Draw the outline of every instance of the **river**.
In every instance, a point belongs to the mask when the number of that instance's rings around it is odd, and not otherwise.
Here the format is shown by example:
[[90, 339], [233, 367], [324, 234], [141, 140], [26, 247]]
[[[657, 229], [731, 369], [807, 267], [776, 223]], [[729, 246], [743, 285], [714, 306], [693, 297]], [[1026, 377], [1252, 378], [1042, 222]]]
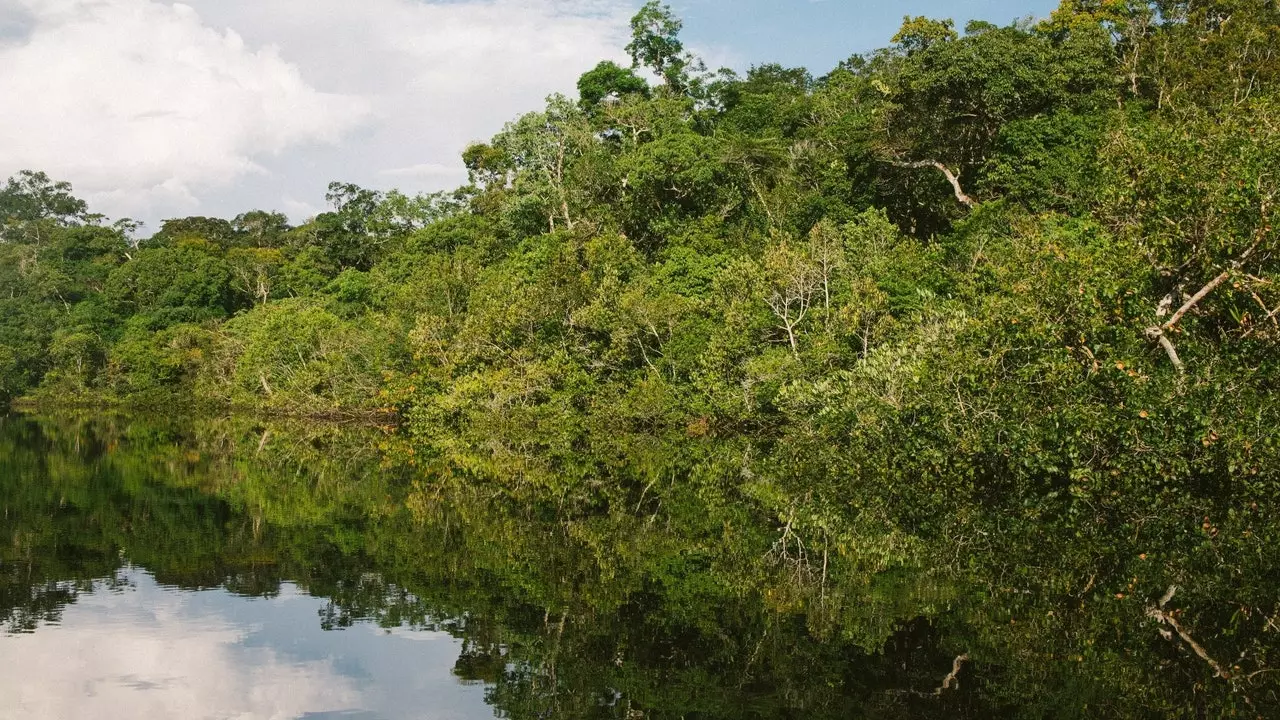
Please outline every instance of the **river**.
[[[236, 418], [174, 420], [116, 415], [41, 417], [12, 415], [0, 422], [0, 718], [335, 718], [369, 720], [484, 718], [917, 718], [1263, 716], [1275, 705], [1274, 673], [1260, 672], [1278, 647], [1264, 614], [1251, 625], [1223, 613], [1260, 613], [1262, 604], [1189, 599], [1181, 628], [1207, 645], [1206, 653], [1241, 665], [1234, 678], [1218, 678], [1186, 642], [1149, 615], [1150, 597], [1129, 601], [1102, 579], [1131, 575], [1129, 567], [1078, 573], [1071, 557], [1013, 578], [999, 564], [1033, 553], [1011, 535], [1001, 552], [941, 555], [938, 547], [899, 540], [897, 555], [851, 551], [847, 534], [800, 538], [799, 521], [783, 523], [742, 499], [742, 445], [716, 441], [632, 446], [579, 467], [495, 446], [476, 453], [428, 456], [391, 428], [349, 428]], [[1219, 592], [1246, 565], [1216, 570], [1186, 564]], [[1165, 574], [1132, 581], [1161, 589]], [[1075, 583], [1068, 592], [1054, 585], [1059, 574]], [[1275, 575], [1254, 589], [1266, 598]], [[1207, 635], [1209, 622], [1232, 631]]]

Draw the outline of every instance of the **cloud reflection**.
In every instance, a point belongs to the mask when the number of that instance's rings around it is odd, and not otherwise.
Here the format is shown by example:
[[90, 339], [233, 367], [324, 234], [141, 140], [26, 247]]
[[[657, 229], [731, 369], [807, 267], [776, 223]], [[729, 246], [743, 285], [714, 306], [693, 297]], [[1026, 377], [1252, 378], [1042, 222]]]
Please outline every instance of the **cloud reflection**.
[[131, 587], [121, 591], [86, 594], [66, 609], [60, 624], [43, 626], [32, 634], [0, 637], [0, 697], [5, 698], [3, 716], [14, 720], [60, 718], [87, 720], [129, 718], [223, 718], [275, 720], [333, 718], [368, 720], [407, 717], [454, 718], [493, 717], [483, 700], [483, 689], [464, 687], [449, 674], [459, 646], [451, 637], [437, 633], [415, 633], [417, 642], [367, 626], [327, 633], [320, 630], [316, 612], [323, 603], [288, 586], [273, 600], [247, 600], [222, 591], [183, 592], [159, 586], [148, 574], [130, 570]]

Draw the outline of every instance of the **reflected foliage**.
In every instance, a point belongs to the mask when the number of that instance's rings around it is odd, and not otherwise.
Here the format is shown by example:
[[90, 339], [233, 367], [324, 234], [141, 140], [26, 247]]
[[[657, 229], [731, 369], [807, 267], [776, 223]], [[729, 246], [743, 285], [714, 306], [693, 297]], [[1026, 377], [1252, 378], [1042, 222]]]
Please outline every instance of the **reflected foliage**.
[[[326, 601], [320, 625], [334, 631], [359, 623], [443, 630], [464, 641], [454, 670], [460, 681], [484, 683], [494, 708], [509, 717], [947, 717], [1129, 717], [1264, 716], [1276, 709], [1275, 652], [1275, 525], [1259, 510], [1231, 510], [1240, 498], [1219, 488], [1211, 501], [1157, 499], [1164, 509], [1133, 518], [1130, 503], [1097, 499], [1092, 514], [1049, 512], [1047, 505], [954, 497], [954, 515], [934, 533], [886, 534], [884, 526], [838, 527], [811, 506], [796, 505], [779, 525], [768, 484], [785, 482], [799, 448], [762, 445], [758, 440], [627, 433], [586, 437], [570, 456], [514, 435], [452, 436], [426, 446], [396, 432], [238, 419], [195, 419], [167, 424], [130, 416], [34, 418], [13, 416], [0, 425], [0, 498], [6, 542], [0, 550], [0, 596], [6, 632], [37, 632], [84, 592], [109, 592], [127, 565], [142, 566], [167, 585], [185, 589], [221, 587], [245, 596], [272, 596], [287, 581]], [[1147, 615], [1170, 584], [1179, 588], [1164, 607], [1188, 636], [1226, 671], [1220, 678], [1184, 639]], [[936, 692], [956, 665], [958, 685]], [[808, 465], [817, 495], [822, 470]]]

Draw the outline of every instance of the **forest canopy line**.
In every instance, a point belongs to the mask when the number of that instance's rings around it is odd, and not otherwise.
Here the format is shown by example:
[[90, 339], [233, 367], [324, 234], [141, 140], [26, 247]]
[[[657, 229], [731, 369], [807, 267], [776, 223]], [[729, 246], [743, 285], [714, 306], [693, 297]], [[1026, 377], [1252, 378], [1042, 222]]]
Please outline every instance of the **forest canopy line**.
[[281, 214], [254, 210], [233, 218], [174, 218], [146, 238], [135, 223], [94, 216], [68, 184], [25, 171], [0, 188], [0, 395], [32, 401], [148, 405], [170, 400], [302, 414], [397, 411], [416, 433], [473, 422], [578, 433], [585, 424], [793, 431], [877, 453], [916, 444], [980, 459], [986, 479], [1016, 446], [1051, 475], [1073, 472], [1056, 454], [1102, 447], [1122, 456], [1151, 423], [1159, 425], [1151, 462], [1191, 466], [1211, 434], [1241, 468], [1263, 450], [1280, 337], [1276, 217], [1280, 170], [1280, 13], [1273, 2], [1068, 2], [1045, 20], [996, 25], [907, 17], [888, 48], [852, 57], [822, 77], [777, 65], [711, 72], [680, 41], [681, 21], [652, 1], [632, 20], [631, 69], [606, 61], [581, 77], [578, 101], [559, 95], [463, 153], [471, 183], [452, 192], [415, 196], [332, 183], [331, 210], [295, 227]]

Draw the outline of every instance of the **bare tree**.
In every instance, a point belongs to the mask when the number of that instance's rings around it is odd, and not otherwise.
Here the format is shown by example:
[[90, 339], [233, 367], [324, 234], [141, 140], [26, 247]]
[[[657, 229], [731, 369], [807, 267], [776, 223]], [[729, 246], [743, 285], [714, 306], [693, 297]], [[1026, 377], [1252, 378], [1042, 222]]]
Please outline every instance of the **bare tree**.
[[830, 318], [832, 286], [835, 274], [845, 264], [846, 258], [841, 236], [835, 225], [826, 219], [814, 226], [810, 233], [810, 243], [809, 252], [818, 273], [823, 294], [824, 322], [829, 322]]
[[778, 328], [785, 331], [793, 354], [798, 355], [797, 329], [809, 313], [815, 295], [822, 284], [822, 272], [807, 251], [795, 248], [785, 241], [765, 252], [765, 269], [769, 279], [768, 292], [765, 301], [779, 322]]

